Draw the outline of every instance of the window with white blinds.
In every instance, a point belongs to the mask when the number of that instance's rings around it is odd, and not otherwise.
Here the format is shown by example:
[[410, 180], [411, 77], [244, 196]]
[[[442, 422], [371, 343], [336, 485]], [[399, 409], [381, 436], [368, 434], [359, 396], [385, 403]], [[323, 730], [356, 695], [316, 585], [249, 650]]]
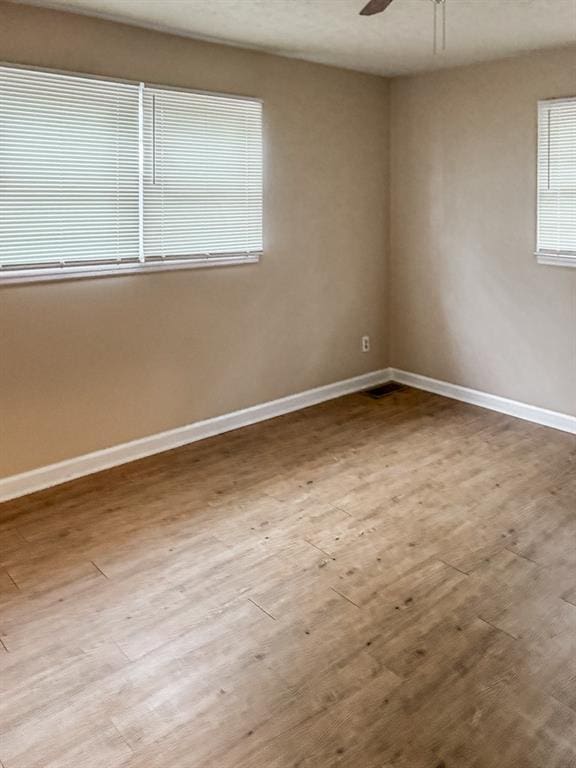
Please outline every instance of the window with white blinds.
[[208, 257], [260, 252], [262, 248], [262, 167], [261, 103], [255, 101], [179, 91], [146, 88], [144, 98], [144, 255], [146, 259], [178, 259], [204, 255]]
[[138, 261], [138, 204], [139, 170], [138, 86], [69, 76], [0, 67], [0, 265], [3, 270], [25, 267], [37, 268]]
[[262, 250], [262, 126], [261, 103], [254, 99], [163, 89], [142, 84], [99, 80], [87, 77], [0, 66], [0, 279], [21, 279], [150, 270], [165, 267], [256, 261]]
[[538, 149], [538, 199], [537, 252], [539, 260], [543, 263], [563, 264], [576, 266], [576, 98], [565, 98], [539, 102]]

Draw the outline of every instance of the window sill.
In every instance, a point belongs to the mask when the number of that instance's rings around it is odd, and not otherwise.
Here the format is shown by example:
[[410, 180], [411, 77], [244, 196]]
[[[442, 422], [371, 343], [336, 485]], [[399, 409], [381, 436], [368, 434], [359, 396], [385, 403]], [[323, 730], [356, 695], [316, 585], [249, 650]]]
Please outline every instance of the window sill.
[[122, 275], [129, 276], [176, 270], [202, 268], [207, 268], [259, 263], [261, 253], [254, 253], [247, 256], [229, 256], [186, 259], [162, 262], [118, 264], [92, 265], [15, 270], [0, 272], [0, 286], [5, 285], [38, 282], [45, 282], [116, 276]]
[[537, 261], [539, 264], [551, 266], [576, 267], [576, 254], [569, 254], [555, 253], [557, 254], [542, 252], [536, 252]]

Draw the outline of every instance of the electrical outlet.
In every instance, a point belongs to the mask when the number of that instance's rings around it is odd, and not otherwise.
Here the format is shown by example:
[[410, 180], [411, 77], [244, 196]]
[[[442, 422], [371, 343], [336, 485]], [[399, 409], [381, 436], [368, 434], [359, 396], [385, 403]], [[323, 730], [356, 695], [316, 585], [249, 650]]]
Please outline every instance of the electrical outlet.
[[362, 337], [362, 351], [366, 353], [370, 351], [370, 337], [366, 335]]

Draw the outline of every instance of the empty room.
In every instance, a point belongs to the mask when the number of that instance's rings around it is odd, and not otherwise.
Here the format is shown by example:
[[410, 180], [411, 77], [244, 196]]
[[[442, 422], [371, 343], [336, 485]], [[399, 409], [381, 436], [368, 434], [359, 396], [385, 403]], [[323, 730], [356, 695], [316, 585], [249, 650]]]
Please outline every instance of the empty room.
[[576, 768], [576, 0], [0, 0], [0, 768]]

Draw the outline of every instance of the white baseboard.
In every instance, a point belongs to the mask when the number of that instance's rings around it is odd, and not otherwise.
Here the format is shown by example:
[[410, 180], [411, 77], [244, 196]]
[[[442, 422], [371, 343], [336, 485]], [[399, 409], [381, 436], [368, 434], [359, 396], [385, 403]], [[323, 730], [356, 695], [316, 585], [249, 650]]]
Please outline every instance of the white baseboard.
[[576, 417], [545, 409], [401, 370], [389, 368], [380, 370], [216, 417], [91, 453], [0, 480], [0, 502], [19, 497], [75, 479], [252, 424], [374, 386], [391, 380], [453, 399], [476, 405], [549, 427], [576, 434]]
[[576, 435], [576, 417], [538, 407], [457, 385], [409, 372], [396, 369], [390, 369], [391, 379], [397, 382], [463, 402], [479, 406], [542, 425], [571, 433]]
[[0, 502], [19, 497], [81, 477], [242, 427], [365, 389], [390, 380], [390, 369], [382, 369], [362, 375], [212, 418], [91, 453], [9, 477], [0, 480]]

